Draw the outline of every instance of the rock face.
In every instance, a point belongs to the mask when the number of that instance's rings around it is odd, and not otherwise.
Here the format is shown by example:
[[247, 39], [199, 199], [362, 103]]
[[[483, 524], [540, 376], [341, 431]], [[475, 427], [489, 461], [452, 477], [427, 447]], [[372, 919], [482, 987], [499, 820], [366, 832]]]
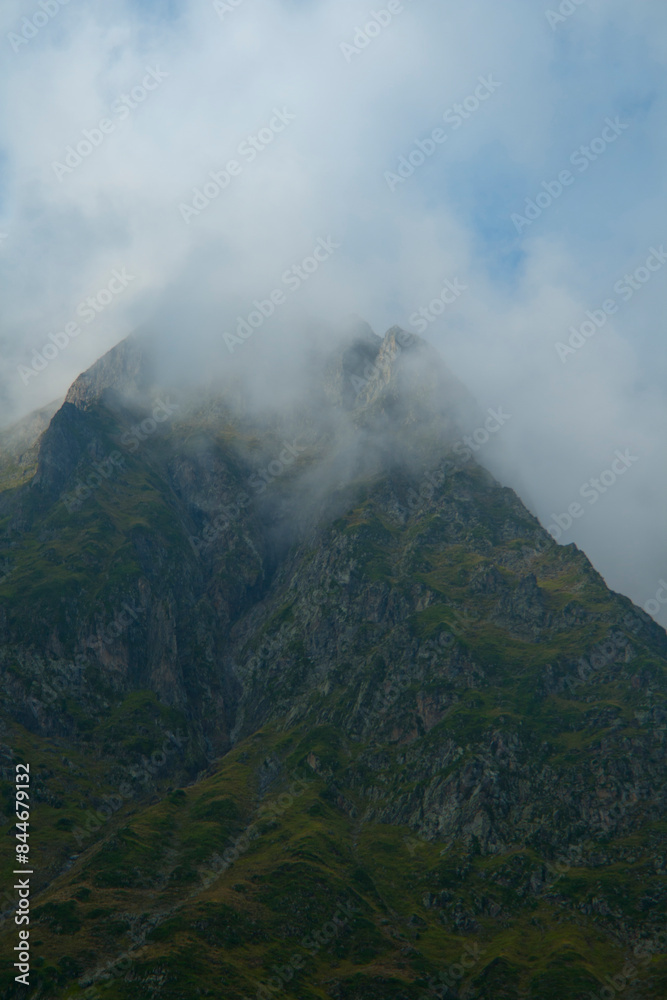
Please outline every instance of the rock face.
[[72, 404], [82, 410], [88, 409], [96, 404], [104, 393], [113, 390], [128, 397], [145, 394], [150, 388], [153, 380], [150, 347], [150, 340], [145, 336], [133, 337], [123, 341], [110, 351], [87, 371], [78, 377], [68, 391], [65, 402]]
[[0, 430], [0, 481], [4, 484], [4, 488], [21, 485], [32, 475], [37, 455], [39, 438], [48, 426], [55, 413], [61, 407], [60, 400], [47, 405], [11, 426]]
[[[559, 547], [512, 493], [454, 447], [476, 406], [427, 344], [394, 328], [382, 339], [362, 324], [314, 370], [308, 391], [277, 412], [253, 411], [241, 386], [229, 380], [193, 390], [157, 387], [147, 344], [129, 339], [77, 380], [39, 440], [29, 482], [7, 476], [0, 498], [0, 736], [6, 762], [32, 759], [38, 824], [32, 843], [40, 858], [35, 916], [45, 959], [35, 971], [43, 997], [63, 997], [100, 979], [107, 956], [115, 997], [265, 996], [280, 988], [293, 997], [577, 997], [603, 990], [605, 973], [624, 975], [629, 998], [665, 996], [663, 862], [666, 634], [626, 598], [613, 594], [576, 546]], [[5, 781], [7, 833], [12, 834], [11, 786]], [[1, 995], [20, 996], [8, 975]], [[308, 964], [290, 964], [296, 952], [309, 954]], [[621, 970], [634, 953], [634, 974]]]

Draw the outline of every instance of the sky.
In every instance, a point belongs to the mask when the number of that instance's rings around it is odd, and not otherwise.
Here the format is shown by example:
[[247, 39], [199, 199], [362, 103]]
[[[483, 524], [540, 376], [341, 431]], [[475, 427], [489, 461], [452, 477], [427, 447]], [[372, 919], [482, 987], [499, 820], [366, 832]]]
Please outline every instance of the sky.
[[560, 542], [579, 544], [608, 582], [667, 625], [667, 353], [664, 348], [667, 259], [666, 203], [667, 11], [663, 0], [566, 0], [551, 4], [525, 0], [347, 2], [343, 0], [114, 0], [4, 0], [0, 14], [0, 296], [0, 426], [64, 394], [75, 377], [127, 334], [145, 326], [157, 332], [164, 355], [177, 367], [235, 364], [248, 346], [238, 334], [239, 320], [256, 322], [252, 360], [287, 395], [305, 344], [289, 330], [361, 315], [380, 335], [396, 323], [430, 341], [485, 408], [502, 409], [501, 427], [486, 440], [479, 430], [476, 457], [517, 493]]

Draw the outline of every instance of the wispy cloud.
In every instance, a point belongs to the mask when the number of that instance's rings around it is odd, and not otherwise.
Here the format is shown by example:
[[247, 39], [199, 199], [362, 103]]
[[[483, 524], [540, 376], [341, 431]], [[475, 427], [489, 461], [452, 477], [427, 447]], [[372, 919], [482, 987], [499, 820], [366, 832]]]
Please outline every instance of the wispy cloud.
[[[451, 276], [464, 275], [469, 289], [423, 330], [486, 409], [501, 400], [513, 417], [488, 460], [502, 479], [517, 487], [543, 521], [563, 510], [618, 447], [633, 449], [643, 460], [596, 509], [574, 522], [568, 536], [584, 547], [611, 584], [643, 603], [653, 597], [667, 563], [664, 523], [667, 358], [663, 345], [664, 282], [647, 282], [564, 366], [553, 347], [609, 298], [620, 275], [631, 272], [664, 240], [666, 40], [663, 0], [631, 6], [618, 0], [589, 0], [557, 24], [528, 0], [475, 0], [455, 8], [432, 0], [394, 5], [391, 21], [370, 28], [373, 7], [360, 2], [261, 0], [225, 5], [185, 0], [177, 5], [135, 0], [63, 4], [17, 52], [10, 40], [41, 7], [5, 0], [1, 27], [5, 48], [0, 77], [11, 98], [1, 114], [0, 234], [0, 288], [3, 300], [0, 394], [5, 422], [63, 393], [76, 375], [140, 323], [157, 329], [170, 356], [185, 363], [198, 343], [214, 363], [266, 366], [268, 383], [284, 386], [299, 370], [300, 331], [312, 316], [334, 321], [354, 311], [381, 331], [397, 322], [408, 328], [417, 303], [429, 304]], [[230, 354], [223, 337], [328, 232], [342, 245], [242, 350]], [[17, 368], [62, 330], [91, 291], [104, 288], [119, 260], [137, 277], [131, 288], [26, 386]], [[384, 174], [406, 162], [414, 171], [391, 191]], [[233, 160], [241, 167], [214, 195], [210, 173], [225, 171]], [[145, 99], [137, 90], [155, 66], [165, 75]], [[276, 111], [285, 108], [295, 118], [269, 141]], [[503, 82], [486, 101], [479, 79]], [[253, 163], [239, 157], [254, 141], [259, 144]], [[55, 173], [71, 146], [72, 171]], [[628, 124], [613, 141], [608, 121]], [[199, 212], [184, 224], [181, 203]], [[525, 216], [531, 224], [515, 226], [512, 214]], [[342, 43], [360, 48], [347, 60]], [[530, 201], [541, 214], [527, 218]]]

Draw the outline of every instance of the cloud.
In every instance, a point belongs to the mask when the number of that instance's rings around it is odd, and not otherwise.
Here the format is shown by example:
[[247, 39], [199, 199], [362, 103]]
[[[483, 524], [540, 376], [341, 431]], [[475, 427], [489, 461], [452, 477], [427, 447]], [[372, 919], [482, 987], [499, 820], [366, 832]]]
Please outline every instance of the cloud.
[[[659, 274], [624, 302], [613, 286], [661, 244], [665, 202], [665, 44], [663, 0], [636, 5], [588, 0], [552, 27], [546, 14], [562, 5], [475, 0], [454, 10], [433, 0], [370, 5], [361, 2], [249, 0], [227, 7], [190, 0], [177, 4], [68, 2], [15, 51], [15, 39], [41, 6], [6, 0], [2, 15], [2, 82], [12, 97], [3, 110], [0, 155], [0, 290], [3, 299], [0, 417], [4, 423], [63, 393], [77, 374], [138, 325], [155, 328], [171, 359], [210, 357], [212, 364], [242, 364], [245, 355], [283, 387], [299, 374], [300, 331], [318, 317], [334, 323], [356, 312], [381, 332], [396, 322], [414, 331], [409, 318], [438, 298], [447, 279], [469, 286], [424, 332], [484, 406], [503, 406], [513, 416], [482, 457], [503, 481], [515, 486], [545, 524], [578, 500], [582, 485], [607, 468], [617, 449], [633, 448], [642, 459], [561, 538], [581, 545], [610, 583], [642, 604], [653, 597], [667, 569], [664, 523], [665, 427], [664, 277]], [[222, 337], [275, 289], [287, 290], [283, 276], [310, 256], [319, 238], [342, 244], [237, 353], [230, 354]], [[555, 347], [608, 299], [618, 300], [618, 311], [564, 364]], [[81, 331], [26, 385], [19, 372], [71, 322]], [[80, 311], [124, 267], [135, 279], [89, 322]], [[539, 215], [519, 231], [511, 219], [540, 194]], [[232, 160], [238, 165], [218, 195], [208, 185]], [[549, 205], [547, 195], [564, 169], [574, 178]], [[600, 149], [608, 118], [628, 125]], [[405, 175], [392, 191], [385, 176], [406, 162]], [[497, 81], [488, 98], [475, 100], [481, 79]], [[150, 72], [161, 76], [154, 90], [143, 86]], [[186, 222], [182, 205], [201, 206]], [[429, 153], [436, 128], [446, 137]], [[74, 167], [58, 171], [70, 149]]]

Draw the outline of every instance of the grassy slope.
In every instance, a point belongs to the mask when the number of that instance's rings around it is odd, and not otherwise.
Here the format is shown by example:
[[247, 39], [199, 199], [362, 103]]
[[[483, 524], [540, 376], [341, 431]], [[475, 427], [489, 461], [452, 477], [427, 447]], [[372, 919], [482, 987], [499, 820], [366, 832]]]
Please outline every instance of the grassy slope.
[[[168, 730], [176, 731], [182, 721], [144, 691], [108, 708], [94, 721], [81, 717], [80, 741], [39, 738], [16, 725], [3, 735], [18, 760], [29, 760], [36, 778], [33, 843], [38, 888], [57, 876], [34, 900], [35, 981], [45, 998], [83, 995], [78, 978], [96, 976], [104, 963], [130, 956], [107, 981], [107, 997], [250, 997], [297, 953], [306, 955], [302, 969], [285, 983], [286, 998], [422, 997], [431, 978], [458, 964], [466, 943], [483, 950], [463, 978], [471, 997], [582, 997], [624, 966], [629, 949], [613, 937], [621, 926], [650, 936], [650, 888], [661, 869], [660, 845], [666, 829], [648, 818], [638, 833], [588, 845], [582, 856], [552, 875], [532, 842], [502, 855], [482, 856], [471, 844], [418, 841], [410, 829], [361, 821], [369, 802], [358, 790], [364, 746], [341, 735], [355, 695], [343, 685], [326, 694], [336, 726], [285, 731], [269, 727], [249, 737], [195, 785], [169, 793], [170, 765], [157, 770], [150, 785], [131, 777], [133, 793], [111, 817], [77, 844], [76, 832], [145, 755], [160, 751]], [[533, 560], [532, 569], [553, 613], [569, 606], [575, 625], [540, 645], [510, 634], [491, 618], [495, 598], [479, 593], [471, 606], [469, 587], [473, 575], [488, 565], [499, 565], [512, 590], [519, 583], [510, 561], [520, 542], [498, 538], [504, 505], [495, 494], [470, 532], [470, 544], [442, 546], [438, 518], [423, 517], [401, 532], [370, 502], [362, 503], [337, 525], [352, 538], [364, 578], [408, 589], [417, 580], [440, 598], [413, 616], [410, 626], [423, 641], [454, 627], [459, 645], [487, 669], [494, 683], [458, 694], [446, 717], [422, 737], [426, 749], [453, 738], [466, 754], [491, 730], [516, 733], [552, 766], [576, 766], [582, 752], [598, 753], [611, 733], [627, 746], [647, 729], [638, 722], [647, 683], [664, 673], [664, 662], [644, 648], [628, 668], [642, 685], [628, 687], [627, 679], [578, 687], [576, 694], [544, 696], [540, 681], [549, 664], [575, 659], [621, 623], [618, 604], [574, 548], [552, 549]], [[11, 554], [14, 572], [0, 594], [11, 617], [40, 641], [32, 609], [37, 604], [57, 618], [62, 596], [86, 594], [79, 612], [85, 617], [102, 603], [112, 615], [117, 595], [129, 593], [140, 572], [128, 539], [137, 527], [172, 537], [171, 510], [163, 485], [152, 469], [131, 461], [122, 478], [99, 487], [74, 521], [55, 507]], [[387, 745], [380, 797], [391, 799], [411, 791], [398, 746]], [[331, 941], [310, 955], [303, 939], [322, 928], [346, 903], [357, 908]], [[212, 861], [252, 824], [255, 836], [229, 870], [209, 881]], [[288, 774], [307, 780], [306, 790], [274, 818], [258, 816], [260, 801], [285, 805]], [[641, 974], [654, 998], [667, 992], [665, 957], [655, 956]], [[12, 843], [11, 784], [2, 782], [4, 843]], [[577, 628], [576, 606], [597, 617], [598, 627]], [[9, 921], [1, 932], [7, 955], [17, 933]], [[293, 615], [289, 603], [269, 622], [272, 629]], [[10, 886], [12, 860], [3, 853], [2, 885]], [[11, 972], [3, 970], [2, 996], [13, 997]], [[74, 717], [79, 710], [74, 697], [66, 707]], [[307, 762], [314, 754], [317, 774]]]
[[[295, 953], [304, 956], [302, 966], [284, 985], [284, 997], [424, 997], [429, 981], [450, 969], [458, 976], [462, 954], [470, 967], [463, 980], [473, 996], [560, 999], [596, 989], [606, 974], [617, 974], [628, 958], [628, 948], [614, 942], [592, 904], [601, 896], [633, 923], [642, 889], [651, 876], [653, 853], [665, 831], [657, 827], [614, 844], [619, 860], [599, 868], [586, 859], [541, 878], [542, 864], [535, 852], [526, 848], [501, 856], [483, 857], [459, 844], [421, 843], [406, 829], [358, 822], [340, 808], [327, 782], [306, 764], [312, 752], [336, 769], [338, 787], [359, 747], [347, 745], [334, 730], [278, 733], [267, 728], [230, 753], [214, 774], [149, 806], [124, 808], [105, 825], [102, 839], [90, 846], [38, 901], [30, 931], [37, 956], [35, 976], [45, 998], [85, 995], [75, 977], [101, 973], [104, 965], [122, 960], [102, 994], [114, 1000], [132, 997], [255, 997], [261, 984], [287, 970]], [[666, 957], [656, 956], [642, 967], [642, 977], [653, 977], [652, 996], [661, 996], [657, 983], [667, 984]], [[229, 869], [217, 875], [215, 859], [249, 829], [250, 836]], [[258, 795], [268, 759], [281, 764], [260, 802]], [[4, 973], [1, 996], [11, 997], [10, 974]], [[312, 935], [323, 929], [331, 940], [318, 946]], [[334, 934], [330, 923], [337, 912], [343, 923]], [[7, 948], [15, 930], [5, 928], [3, 944]], [[36, 832], [43, 816], [34, 814]]]

